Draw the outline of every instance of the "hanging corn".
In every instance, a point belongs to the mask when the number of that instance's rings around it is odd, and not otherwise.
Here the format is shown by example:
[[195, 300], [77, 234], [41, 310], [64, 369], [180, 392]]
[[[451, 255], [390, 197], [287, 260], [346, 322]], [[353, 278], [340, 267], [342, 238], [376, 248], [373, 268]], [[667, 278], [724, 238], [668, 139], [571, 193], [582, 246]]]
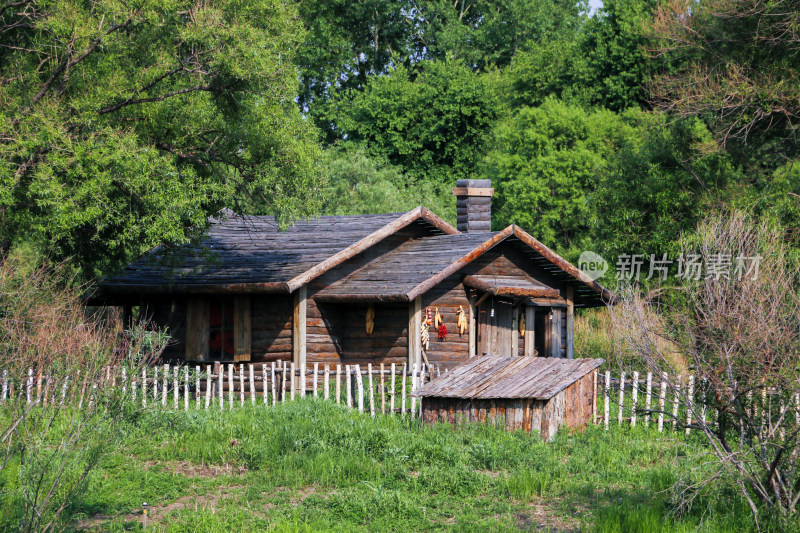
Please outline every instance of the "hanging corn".
[[523, 312], [524, 313], [520, 313], [519, 320], [519, 337], [524, 338], [526, 330], [525, 321], [526, 323], [525, 313]]
[[366, 331], [367, 335], [372, 335], [374, 328], [374, 322], [375, 314], [374, 307], [371, 303], [368, 307], [366, 315]]
[[421, 343], [423, 347], [427, 350], [429, 346], [429, 334], [428, 330], [430, 322], [430, 316], [427, 317], [423, 317], [421, 331]]
[[467, 321], [464, 310], [463, 311], [463, 306], [459, 306], [459, 309], [457, 313], [457, 327], [461, 336], [467, 331]]

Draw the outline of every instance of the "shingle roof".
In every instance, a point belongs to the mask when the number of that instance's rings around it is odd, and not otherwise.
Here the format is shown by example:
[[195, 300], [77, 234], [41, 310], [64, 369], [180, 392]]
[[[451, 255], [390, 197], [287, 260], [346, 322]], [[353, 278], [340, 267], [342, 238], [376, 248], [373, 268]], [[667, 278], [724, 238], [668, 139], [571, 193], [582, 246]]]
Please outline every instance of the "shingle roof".
[[534, 357], [515, 357], [492, 355], [474, 358], [450, 372], [429, 382], [412, 394], [416, 397], [443, 397], [473, 399], [525, 398], [548, 400], [602, 364], [604, 359], [569, 359]]
[[[580, 307], [602, 306], [613, 300], [614, 295], [515, 225], [511, 225], [500, 232], [484, 232], [431, 236], [407, 242], [319, 292], [314, 298], [319, 301], [409, 301], [415, 298], [502, 242], [512, 242], [527, 254], [535, 264], [558, 279], [575, 287], [575, 306]], [[552, 296], [544, 285], [537, 287], [532, 279], [524, 287], [530, 290], [541, 287], [542, 293], [535, 296]]]
[[181, 247], [179, 256], [164, 254], [162, 248], [155, 249], [117, 274], [101, 281], [100, 290], [104, 293], [159, 290], [165, 292], [198, 291], [203, 289], [259, 292], [290, 292], [314, 277], [410, 223], [419, 220], [429, 225], [433, 231], [457, 232], [456, 230], [424, 208], [418, 208], [409, 212], [376, 215], [324, 216], [314, 219], [299, 220], [284, 231], [280, 230], [273, 216], [242, 216], [229, 212], [227, 218], [211, 219], [207, 235], [196, 244]]

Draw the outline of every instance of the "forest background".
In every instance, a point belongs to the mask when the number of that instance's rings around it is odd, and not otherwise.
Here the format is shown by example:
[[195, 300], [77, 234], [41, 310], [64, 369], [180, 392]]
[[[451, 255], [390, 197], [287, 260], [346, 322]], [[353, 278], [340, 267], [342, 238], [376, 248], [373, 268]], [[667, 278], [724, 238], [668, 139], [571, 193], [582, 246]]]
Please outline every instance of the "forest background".
[[207, 217], [225, 206], [241, 213], [275, 214], [284, 225], [299, 216], [404, 211], [423, 204], [453, 222], [456, 206], [450, 192], [458, 178], [490, 178], [494, 185], [493, 227], [516, 223], [573, 262], [583, 250], [593, 250], [613, 262], [619, 253], [677, 257], [680, 239], [712, 211], [741, 208], [781, 225], [791, 248], [800, 249], [800, 172], [795, 124], [800, 110], [798, 2], [607, 0], [599, 7], [569, 0], [280, 0], [193, 2], [180, 0], [79, 2], [10, 0], [0, 8], [0, 249], [68, 263], [84, 282], [107, 274], [159, 243], [180, 244], [202, 233]]

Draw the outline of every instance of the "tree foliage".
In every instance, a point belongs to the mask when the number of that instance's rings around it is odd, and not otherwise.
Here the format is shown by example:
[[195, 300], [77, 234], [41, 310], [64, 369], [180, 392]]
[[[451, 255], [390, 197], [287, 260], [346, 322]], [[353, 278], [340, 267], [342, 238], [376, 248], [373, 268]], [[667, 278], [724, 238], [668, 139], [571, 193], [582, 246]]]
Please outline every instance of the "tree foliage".
[[36, 2], [27, 0], [4, 6], [0, 13], [0, 232], [10, 241], [33, 238], [50, 255], [72, 258], [90, 274], [110, 269], [143, 250], [163, 241], [181, 242], [189, 236], [189, 227], [202, 228], [207, 215], [223, 206], [249, 211], [270, 211], [282, 216], [314, 209], [317, 181], [315, 133], [301, 117], [292, 98], [297, 92], [297, 72], [291, 60], [304, 32], [293, 9], [278, 0], [216, 2], [212, 4], [173, 0], [154, 2]]
[[570, 102], [586, 106], [599, 106], [618, 112], [633, 107], [647, 107], [648, 96], [645, 84], [661, 66], [660, 62], [648, 60], [646, 48], [648, 41], [645, 31], [654, 5], [653, 0], [605, 0], [595, 15], [571, 31], [561, 31], [555, 34], [555, 38], [538, 42], [516, 56], [509, 73], [513, 101], [522, 105], [539, 105], [548, 97], [555, 96]]
[[700, 116], [710, 125], [720, 143], [739, 155], [743, 162], [755, 170], [762, 168], [773, 169], [800, 155], [800, 143], [797, 136], [797, 124], [800, 119], [800, 35], [800, 2], [793, 0], [760, 1], [736, 0], [707, 0], [698, 3], [681, 0], [669, 0], [658, 7], [650, 30], [659, 43], [658, 52], [679, 57], [691, 57], [679, 71], [659, 76], [651, 86], [659, 107], [679, 116]]
[[492, 88], [488, 78], [454, 62], [429, 62], [419, 65], [419, 74], [412, 78], [407, 68], [399, 67], [389, 76], [375, 78], [364, 92], [356, 95], [351, 105], [342, 107], [340, 124], [348, 139], [364, 143], [372, 154], [400, 167], [418, 179], [453, 184], [456, 178], [469, 177], [482, 157], [494, 123], [499, 113], [500, 102]]

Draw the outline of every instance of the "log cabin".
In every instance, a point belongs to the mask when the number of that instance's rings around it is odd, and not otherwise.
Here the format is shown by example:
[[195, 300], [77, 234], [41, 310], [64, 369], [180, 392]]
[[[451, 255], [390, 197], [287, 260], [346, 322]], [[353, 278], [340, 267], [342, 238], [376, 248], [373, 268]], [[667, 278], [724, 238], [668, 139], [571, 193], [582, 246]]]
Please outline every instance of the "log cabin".
[[121, 306], [129, 317], [132, 309], [169, 333], [172, 341], [163, 354], [164, 361], [200, 363], [293, 361], [301, 368], [308, 364], [427, 363], [447, 368], [482, 354], [573, 358], [573, 318], [575, 308], [605, 306], [614, 295], [514, 224], [499, 231], [490, 231], [491, 183], [487, 180], [459, 180], [455, 189], [458, 225], [454, 227], [422, 206], [406, 213], [322, 217], [297, 221], [282, 231], [272, 216], [242, 216], [227, 210], [210, 220], [208, 232], [198, 242], [170, 252], [159, 246], [119, 272], [101, 281], [90, 303]]

